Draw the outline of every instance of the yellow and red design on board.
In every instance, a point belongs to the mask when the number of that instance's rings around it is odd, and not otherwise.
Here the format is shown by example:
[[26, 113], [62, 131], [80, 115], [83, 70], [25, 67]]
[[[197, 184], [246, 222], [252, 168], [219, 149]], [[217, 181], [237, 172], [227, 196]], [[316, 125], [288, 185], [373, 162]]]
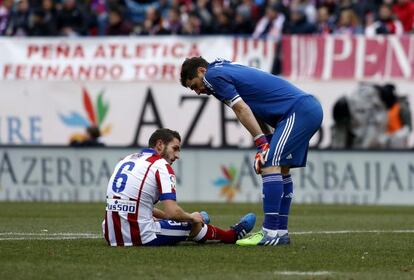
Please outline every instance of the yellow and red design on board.
[[[98, 127], [102, 136], [108, 135], [112, 129], [112, 125], [110, 124], [103, 125], [105, 119], [109, 111], [109, 102], [105, 102], [104, 97], [104, 91], [102, 90], [98, 93], [94, 104], [92, 101], [90, 94], [86, 88], [82, 88], [83, 106], [86, 114], [85, 118], [84, 114], [74, 111], [66, 115], [62, 114], [59, 114], [60, 118], [65, 125], [73, 127], [80, 127], [84, 129], [88, 127], [94, 126]], [[70, 140], [81, 140], [86, 137], [83, 133], [76, 132], [70, 136]]]
[[224, 166], [221, 166], [221, 169], [223, 176], [222, 176], [218, 178], [214, 181], [214, 185], [221, 188], [220, 195], [224, 197], [225, 197], [227, 202], [231, 202], [234, 198], [237, 193], [240, 192], [240, 187], [237, 183], [236, 178], [237, 180], [237, 169], [233, 166], [228, 167]]

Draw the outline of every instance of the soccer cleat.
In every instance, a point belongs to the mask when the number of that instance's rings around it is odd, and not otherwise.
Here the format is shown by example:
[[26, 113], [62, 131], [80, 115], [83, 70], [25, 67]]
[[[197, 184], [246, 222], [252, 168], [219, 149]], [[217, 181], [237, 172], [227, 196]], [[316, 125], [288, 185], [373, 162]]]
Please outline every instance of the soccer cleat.
[[253, 229], [256, 221], [256, 217], [255, 214], [251, 213], [248, 213], [240, 219], [240, 221], [236, 224], [230, 227], [234, 230], [236, 231], [237, 238], [235, 239], [240, 239], [242, 238]]
[[260, 232], [255, 233], [248, 237], [237, 241], [236, 244], [242, 246], [275, 246], [286, 245], [290, 244], [290, 239], [288, 235], [289, 234], [286, 234], [282, 236], [271, 237], [262, 231], [258, 231]]
[[203, 219], [204, 224], [207, 224], [207, 226], [210, 222], [210, 218], [207, 212], [205, 211], [201, 211], [198, 213], [200, 213]]

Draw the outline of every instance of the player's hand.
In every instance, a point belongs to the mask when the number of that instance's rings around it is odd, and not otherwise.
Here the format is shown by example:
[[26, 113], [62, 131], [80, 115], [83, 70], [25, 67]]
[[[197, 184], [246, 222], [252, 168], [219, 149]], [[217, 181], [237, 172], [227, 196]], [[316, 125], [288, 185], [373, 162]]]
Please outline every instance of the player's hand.
[[256, 174], [261, 174], [261, 169], [262, 167], [265, 163], [267, 159], [270, 148], [270, 146], [267, 140], [265, 135], [262, 134], [262, 135], [255, 139], [255, 143], [257, 150], [257, 151], [254, 162], [254, 167]]
[[192, 223], [203, 223], [204, 221], [202, 215], [198, 212], [194, 212], [189, 215], [192, 217]]
[[207, 212], [205, 211], [201, 211], [198, 213], [200, 213], [203, 219], [203, 223], [205, 224], [209, 224], [210, 222], [210, 218]]

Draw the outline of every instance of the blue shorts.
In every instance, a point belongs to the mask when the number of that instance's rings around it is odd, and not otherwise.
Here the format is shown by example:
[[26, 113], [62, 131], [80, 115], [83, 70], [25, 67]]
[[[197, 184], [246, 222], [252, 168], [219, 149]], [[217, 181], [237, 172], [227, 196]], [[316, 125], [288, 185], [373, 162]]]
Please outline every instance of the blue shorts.
[[270, 142], [270, 149], [268, 157], [264, 167], [277, 166], [302, 167], [306, 165], [309, 142], [312, 136], [317, 132], [321, 125], [323, 117], [323, 112], [320, 104], [314, 96], [309, 96], [302, 99], [290, 112], [287, 117], [279, 121], [275, 128], [274, 133]]
[[157, 237], [153, 240], [143, 245], [146, 246], [157, 246], [174, 245], [181, 241], [186, 241], [190, 233], [192, 227], [191, 223], [182, 222], [178, 222], [170, 220], [160, 220], [156, 222], [160, 224], [161, 232], [156, 234]]

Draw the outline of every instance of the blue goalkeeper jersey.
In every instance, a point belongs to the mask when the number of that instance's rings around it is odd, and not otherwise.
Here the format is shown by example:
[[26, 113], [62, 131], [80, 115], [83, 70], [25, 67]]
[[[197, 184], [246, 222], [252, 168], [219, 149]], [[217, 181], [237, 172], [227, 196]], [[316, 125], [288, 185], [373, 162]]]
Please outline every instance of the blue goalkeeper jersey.
[[248, 105], [256, 116], [273, 127], [276, 125], [279, 120], [284, 118], [299, 100], [310, 95], [296, 87], [289, 82], [279, 77], [255, 68], [245, 66], [225, 60], [216, 60], [208, 65], [206, 73], [203, 81], [207, 88], [210, 94], [214, 95], [216, 98], [231, 107], [241, 99]]

